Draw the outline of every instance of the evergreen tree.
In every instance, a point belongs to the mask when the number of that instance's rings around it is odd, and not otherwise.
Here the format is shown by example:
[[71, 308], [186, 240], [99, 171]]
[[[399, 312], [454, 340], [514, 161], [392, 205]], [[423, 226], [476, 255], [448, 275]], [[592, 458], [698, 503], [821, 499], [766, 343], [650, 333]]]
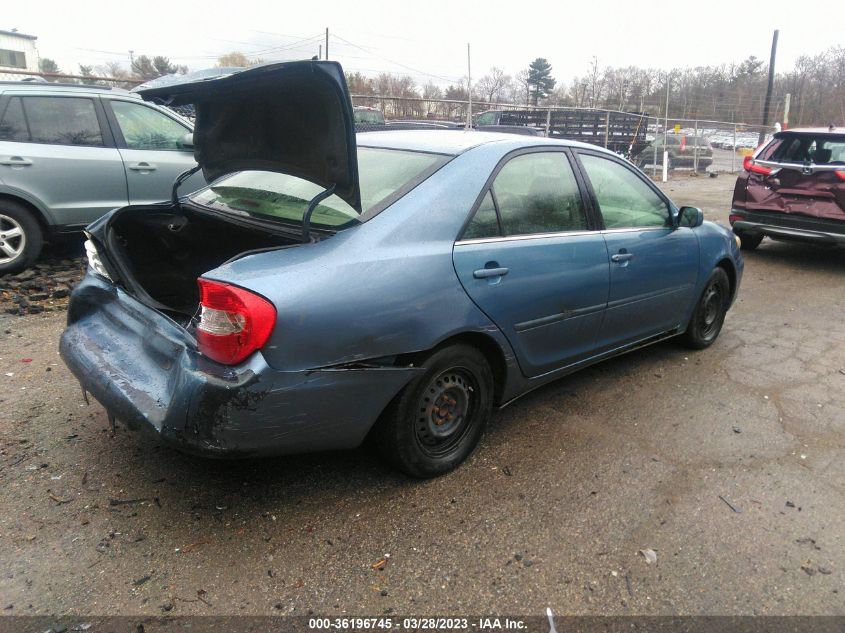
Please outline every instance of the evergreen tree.
[[547, 97], [553, 91], [556, 84], [555, 80], [551, 75], [552, 65], [544, 58], [537, 58], [529, 65], [527, 81], [531, 98], [534, 105], [538, 105], [539, 99]]

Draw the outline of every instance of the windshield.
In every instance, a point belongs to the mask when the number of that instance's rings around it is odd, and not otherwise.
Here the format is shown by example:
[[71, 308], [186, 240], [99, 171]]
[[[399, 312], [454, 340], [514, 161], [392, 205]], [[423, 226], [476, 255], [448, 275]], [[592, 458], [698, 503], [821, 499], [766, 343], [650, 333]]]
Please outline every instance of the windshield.
[[[323, 190], [320, 186], [300, 178], [275, 172], [257, 171], [243, 171], [228, 176], [190, 197], [195, 203], [240, 215], [289, 223], [299, 224], [310, 200]], [[451, 157], [438, 154], [376, 148], [359, 147], [357, 152], [363, 213], [380, 211], [404, 195], [446, 163]], [[316, 228], [338, 229], [358, 221], [359, 216], [355, 210], [338, 197], [333, 195], [322, 201], [316, 208], [312, 216], [311, 225]]]

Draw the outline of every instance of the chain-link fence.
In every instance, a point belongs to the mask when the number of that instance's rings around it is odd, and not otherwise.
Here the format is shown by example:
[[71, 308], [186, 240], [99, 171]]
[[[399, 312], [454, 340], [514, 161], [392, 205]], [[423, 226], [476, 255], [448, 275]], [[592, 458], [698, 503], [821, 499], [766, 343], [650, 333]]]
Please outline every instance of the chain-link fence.
[[[661, 177], [665, 158], [668, 177], [678, 173], [737, 172], [742, 168], [743, 158], [758, 146], [761, 134], [765, 138], [774, 132], [773, 128], [736, 122], [656, 117], [652, 114], [572, 107], [535, 107], [516, 104], [487, 103], [473, 101], [473, 128], [537, 135], [581, 141], [604, 147], [625, 156], [655, 177]], [[368, 95], [352, 95], [358, 131], [425, 128], [463, 129], [467, 125], [468, 101]]]
[[713, 120], [649, 118], [647, 132], [648, 146], [633, 160], [650, 175], [657, 176], [662, 173], [665, 155], [668, 173], [692, 170], [700, 173], [709, 172], [736, 172], [741, 169], [744, 157], [752, 152], [760, 143], [760, 136], [767, 140], [774, 131], [771, 127]]

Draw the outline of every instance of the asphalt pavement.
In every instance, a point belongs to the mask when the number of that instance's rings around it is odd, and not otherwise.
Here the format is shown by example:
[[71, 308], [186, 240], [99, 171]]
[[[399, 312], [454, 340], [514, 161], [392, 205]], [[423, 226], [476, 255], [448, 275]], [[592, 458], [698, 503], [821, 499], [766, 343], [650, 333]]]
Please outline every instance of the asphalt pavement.
[[[365, 450], [242, 462], [209, 461], [179, 454], [120, 426], [113, 437], [100, 404], [84, 405], [78, 385], [59, 359], [56, 345], [65, 320], [62, 312], [0, 317], [0, 570], [0, 608], [5, 615], [60, 614], [344, 614], [455, 615], [503, 613], [543, 614], [548, 606], [559, 614], [845, 614], [845, 252], [767, 241], [747, 257], [744, 283], [717, 342], [708, 351], [692, 352], [671, 341], [598, 365], [539, 390], [499, 412], [474, 455], [455, 472], [431, 481], [414, 481], [397, 474]], [[726, 222], [734, 178], [678, 175], [664, 186], [677, 203], [701, 205], [707, 218]]]

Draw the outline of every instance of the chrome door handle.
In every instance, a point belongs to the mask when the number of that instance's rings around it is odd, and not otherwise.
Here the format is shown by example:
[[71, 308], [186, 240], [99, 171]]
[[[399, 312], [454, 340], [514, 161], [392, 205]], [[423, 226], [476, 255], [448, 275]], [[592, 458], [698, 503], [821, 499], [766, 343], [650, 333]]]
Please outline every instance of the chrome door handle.
[[486, 268], [475, 270], [473, 273], [473, 277], [477, 279], [482, 279], [496, 277], [500, 277], [506, 275], [509, 271], [509, 269], [505, 267], [498, 267], [496, 268]]
[[29, 166], [33, 164], [33, 161], [19, 156], [13, 156], [7, 159], [0, 160], [0, 165], [15, 167]]
[[627, 262], [633, 258], [633, 254], [629, 253], [618, 253], [611, 256], [611, 261], [618, 263]]
[[134, 164], [130, 165], [129, 168], [136, 171], [153, 171], [157, 169], [155, 165], [144, 162]]

